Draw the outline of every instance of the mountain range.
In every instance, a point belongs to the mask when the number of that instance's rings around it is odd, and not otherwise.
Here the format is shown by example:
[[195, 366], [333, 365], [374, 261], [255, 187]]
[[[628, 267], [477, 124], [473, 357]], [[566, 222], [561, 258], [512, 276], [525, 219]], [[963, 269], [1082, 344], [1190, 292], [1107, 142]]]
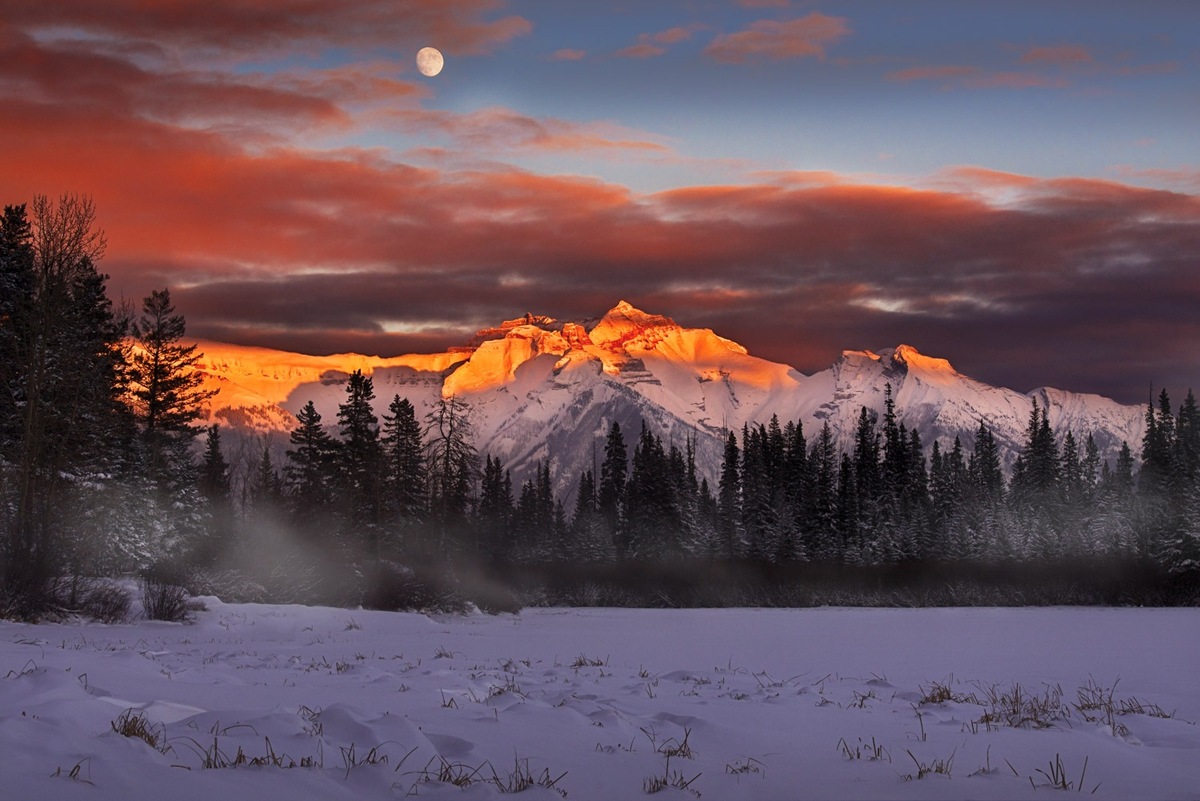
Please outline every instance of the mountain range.
[[957, 436], [969, 450], [982, 420], [997, 438], [1005, 467], [1010, 469], [1023, 443], [1033, 400], [1048, 411], [1049, 422], [1061, 439], [1069, 429], [1081, 444], [1091, 433], [1103, 459], [1113, 462], [1124, 440], [1136, 453], [1144, 431], [1144, 407], [1121, 404], [1100, 396], [1042, 387], [1027, 393], [991, 386], [962, 375], [944, 359], [927, 356], [906, 344], [874, 351], [845, 350], [832, 366], [812, 375], [749, 354], [744, 347], [705, 328], [684, 328], [667, 317], [641, 311], [623, 300], [596, 320], [573, 322], [530, 314], [478, 332], [468, 345], [443, 352], [385, 358], [352, 354], [319, 356], [201, 341], [198, 367], [206, 388], [219, 390], [207, 415], [236, 436], [263, 435], [284, 443], [299, 410], [311, 399], [327, 425], [333, 426], [350, 372], [360, 370], [373, 378], [376, 412], [382, 414], [396, 394], [409, 399], [421, 420], [439, 397], [457, 396], [469, 404], [474, 447], [501, 459], [519, 483], [541, 462], [548, 462], [559, 492], [571, 496], [582, 471], [602, 460], [603, 441], [613, 421], [620, 423], [631, 452], [643, 421], [669, 445], [695, 439], [698, 470], [715, 488], [726, 430], [740, 431], [744, 424], [799, 421], [810, 443], [827, 421], [841, 449], [850, 450], [861, 406], [883, 416], [886, 385], [891, 385], [897, 417], [910, 429], [917, 429], [927, 450], [937, 441], [948, 450]]

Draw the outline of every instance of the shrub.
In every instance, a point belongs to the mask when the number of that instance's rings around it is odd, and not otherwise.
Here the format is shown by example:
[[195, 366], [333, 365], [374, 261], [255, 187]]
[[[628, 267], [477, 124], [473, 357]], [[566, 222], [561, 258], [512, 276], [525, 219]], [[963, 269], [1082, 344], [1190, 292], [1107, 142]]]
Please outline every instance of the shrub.
[[128, 618], [132, 602], [131, 595], [127, 589], [113, 582], [105, 581], [97, 581], [83, 593], [81, 601], [81, 611], [89, 617], [97, 621], [109, 624], [124, 622]]
[[146, 619], [173, 622], [187, 622], [191, 620], [193, 612], [186, 589], [180, 584], [172, 581], [170, 576], [164, 570], [152, 568], [145, 573], [140, 582], [141, 586], [144, 612]]

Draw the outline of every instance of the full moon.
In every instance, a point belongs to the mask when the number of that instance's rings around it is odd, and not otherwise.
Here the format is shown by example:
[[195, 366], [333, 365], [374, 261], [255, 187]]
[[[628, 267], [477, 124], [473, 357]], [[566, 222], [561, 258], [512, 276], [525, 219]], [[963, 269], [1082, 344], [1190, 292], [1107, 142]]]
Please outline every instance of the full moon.
[[444, 63], [443, 55], [440, 51], [432, 47], [423, 47], [418, 52], [416, 58], [416, 62], [418, 70], [422, 75], [429, 77], [436, 76], [442, 70]]

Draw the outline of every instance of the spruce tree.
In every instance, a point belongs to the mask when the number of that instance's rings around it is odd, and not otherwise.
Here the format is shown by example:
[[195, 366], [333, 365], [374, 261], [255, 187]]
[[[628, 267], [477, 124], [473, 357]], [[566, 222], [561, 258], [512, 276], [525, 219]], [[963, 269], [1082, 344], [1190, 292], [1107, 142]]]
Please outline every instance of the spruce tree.
[[381, 514], [382, 500], [382, 471], [383, 463], [378, 419], [374, 413], [372, 402], [375, 398], [372, 379], [356, 369], [347, 380], [345, 400], [338, 407], [338, 423], [340, 436], [339, 457], [339, 469], [348, 518], [348, 540], [362, 543], [367, 549], [367, 553], [378, 559], [382, 552]]
[[221, 447], [219, 425], [213, 424], [206, 429], [204, 452], [198, 478], [198, 482], [201, 494], [212, 504], [229, 502], [231, 491], [229, 468]]
[[807, 480], [809, 487], [806, 492], [807, 518], [810, 522], [807, 537], [806, 548], [812, 559], [819, 561], [832, 561], [837, 558], [838, 550], [836, 539], [837, 490], [839, 466], [833, 433], [826, 419], [818, 436], [811, 447], [807, 462], [809, 467]]
[[175, 312], [168, 289], [152, 291], [143, 301], [142, 316], [134, 322], [132, 331], [136, 344], [131, 363], [131, 397], [145, 447], [147, 474], [162, 488], [172, 493], [192, 469], [188, 448], [199, 429], [193, 424], [202, 416], [204, 404], [216, 395], [216, 391], [202, 389], [202, 378], [194, 366], [200, 357], [196, 345], [181, 344], [186, 328], [185, 317]]
[[856, 520], [842, 520], [839, 526], [843, 540], [848, 537], [857, 542], [861, 536], [862, 547], [858, 556], [869, 561], [881, 560], [883, 555], [884, 505], [892, 499], [884, 500], [880, 461], [880, 436], [876, 429], [876, 416], [863, 406], [860, 411], [854, 437], [853, 474], [847, 477], [855, 491], [853, 498], [845, 497], [850, 488], [841, 486], [846, 482], [839, 481], [839, 513], [844, 516], [852, 505]]
[[829, 543], [827, 558], [844, 563], [855, 564], [871, 563], [881, 560], [878, 543], [862, 543], [858, 528], [857, 495], [853, 460], [848, 454], [842, 453], [840, 461], [837, 484], [834, 536]]
[[334, 486], [336, 482], [335, 457], [335, 443], [323, 427], [321, 416], [312, 401], [308, 401], [297, 416], [297, 427], [291, 431], [289, 440], [292, 447], [287, 450], [287, 463], [284, 468], [285, 490], [289, 508], [295, 521], [301, 524], [318, 525], [327, 518], [333, 499]]
[[742, 525], [746, 546], [746, 555], [753, 559], [763, 561], [775, 558], [777, 551], [776, 530], [771, 501], [771, 477], [768, 471], [766, 428], [743, 426], [741, 475], [742, 483]]
[[730, 430], [727, 435], [718, 488], [716, 530], [721, 555], [730, 560], [741, 557], [744, 553], [744, 545], [742, 535], [741, 482], [740, 454], [735, 434]]
[[29, 365], [26, 356], [26, 349], [35, 311], [35, 256], [32, 230], [24, 204], [17, 206], [5, 206], [0, 223], [0, 455], [11, 460], [14, 447], [21, 437], [22, 417], [19, 413], [25, 375]]
[[625, 537], [619, 549], [625, 557], [658, 559], [680, 554], [682, 536], [678, 506], [670, 478], [670, 462], [660, 439], [643, 423], [641, 433], [633, 455], [631, 472], [626, 492], [626, 506]]
[[[35, 616], [49, 603], [48, 580], [73, 553], [71, 569], [80, 569], [79, 555], [94, 548], [85, 540], [92, 532], [111, 528], [88, 508], [88, 487], [104, 487], [121, 468], [117, 447], [129, 422], [120, 400], [122, 368], [120, 341], [124, 331], [105, 293], [105, 279], [94, 267], [104, 249], [104, 236], [95, 226], [95, 211], [90, 199], [66, 195], [55, 204], [42, 195], [34, 198], [31, 216], [21, 207], [6, 207], [0, 226], [0, 520], [4, 535], [0, 543], [6, 601], [13, 614]], [[125, 549], [114, 541], [126, 535], [124, 529], [107, 532], [116, 551]], [[147, 553], [140, 545], [132, 551]]]
[[571, 521], [571, 529], [573, 533], [573, 558], [578, 561], [589, 562], [601, 562], [611, 560], [615, 554], [612, 539], [607, 534], [600, 514], [595, 479], [591, 469], [584, 471], [581, 477]]
[[409, 528], [422, 520], [426, 513], [425, 471], [424, 448], [421, 439], [421, 429], [416, 417], [414, 408], [408, 400], [395, 395], [383, 419], [382, 445], [386, 471], [387, 502], [390, 512], [404, 528]]
[[604, 458], [601, 465], [598, 495], [599, 512], [607, 535], [615, 544], [619, 534], [625, 494], [628, 465], [628, 452], [619, 423], [615, 421], [611, 425], [604, 445]]
[[787, 513], [790, 522], [787, 533], [787, 553], [784, 558], [796, 560], [805, 559], [809, 556], [805, 549], [805, 531], [808, 525], [805, 492], [808, 485], [807, 446], [801, 422], [789, 422], [784, 429], [785, 448], [786, 446], [784, 488]]
[[259, 518], [276, 513], [282, 504], [284, 495], [283, 480], [276, 469], [269, 444], [264, 442], [250, 488], [249, 495], [254, 516]]
[[207, 541], [199, 545], [198, 559], [205, 562], [215, 561], [221, 554], [229, 549], [233, 535], [234, 519], [229, 468], [221, 447], [219, 426], [214, 424], [206, 429], [204, 452], [198, 476], [198, 487], [201, 495], [207, 503], [209, 516]]
[[511, 485], [499, 459], [486, 455], [475, 525], [478, 533], [477, 551], [485, 558], [496, 561], [512, 559], [513, 554], [510, 533], [514, 511]]
[[1151, 403], [1147, 405], [1146, 424], [1142, 446], [1142, 465], [1137, 477], [1138, 503], [1138, 548], [1143, 556], [1158, 556], [1162, 545], [1176, 535], [1179, 526], [1180, 498], [1176, 457], [1178, 453], [1175, 437], [1175, 424], [1167, 391], [1160, 392], [1158, 409]]

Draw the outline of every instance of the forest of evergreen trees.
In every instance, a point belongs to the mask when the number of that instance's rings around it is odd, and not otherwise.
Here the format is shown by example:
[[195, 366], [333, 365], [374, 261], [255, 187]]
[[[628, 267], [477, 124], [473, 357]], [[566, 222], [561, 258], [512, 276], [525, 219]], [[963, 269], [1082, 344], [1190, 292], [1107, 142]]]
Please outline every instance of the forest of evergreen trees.
[[[0, 237], [0, 616], [32, 617], [81, 608], [94, 577], [143, 574], [236, 600], [322, 602], [391, 608], [452, 605], [466, 598], [494, 608], [530, 603], [733, 603], [904, 602], [875, 592], [806, 594], [808, 587], [886, 587], [918, 575], [940, 591], [907, 597], [916, 602], [1196, 602], [1200, 563], [1200, 418], [1191, 392], [1176, 410], [1165, 392], [1148, 408], [1139, 461], [1126, 443], [1114, 465], [1103, 461], [1090, 434], [1052, 431], [1045, 410], [1033, 403], [1023, 448], [1008, 478], [985, 420], [969, 443], [924, 445], [896, 416], [889, 386], [883, 419], [862, 408], [851, 452], [839, 452], [828, 424], [815, 433], [777, 420], [728, 432], [717, 486], [700, 476], [692, 442], [664, 443], [654, 431], [624, 432], [614, 422], [605, 437], [598, 469], [565, 479], [575, 490], [567, 508], [547, 464], [517, 487], [502, 462], [472, 446], [469, 407], [458, 398], [443, 399], [420, 420], [412, 404], [397, 395], [379, 420], [371, 377], [351, 374], [335, 420], [324, 421], [311, 401], [300, 411], [285, 454], [259, 442], [250, 469], [232, 470], [218, 426], [197, 426], [208, 398], [193, 368], [197, 356], [166, 290], [152, 292], [138, 309], [113, 307], [96, 266], [105, 244], [89, 199], [69, 196], [4, 208]], [[1041, 588], [1080, 581], [1083, 591], [958, 596], [946, 587], [1020, 585], [1034, 575]], [[697, 585], [733, 587], [739, 592], [703, 594]]]

